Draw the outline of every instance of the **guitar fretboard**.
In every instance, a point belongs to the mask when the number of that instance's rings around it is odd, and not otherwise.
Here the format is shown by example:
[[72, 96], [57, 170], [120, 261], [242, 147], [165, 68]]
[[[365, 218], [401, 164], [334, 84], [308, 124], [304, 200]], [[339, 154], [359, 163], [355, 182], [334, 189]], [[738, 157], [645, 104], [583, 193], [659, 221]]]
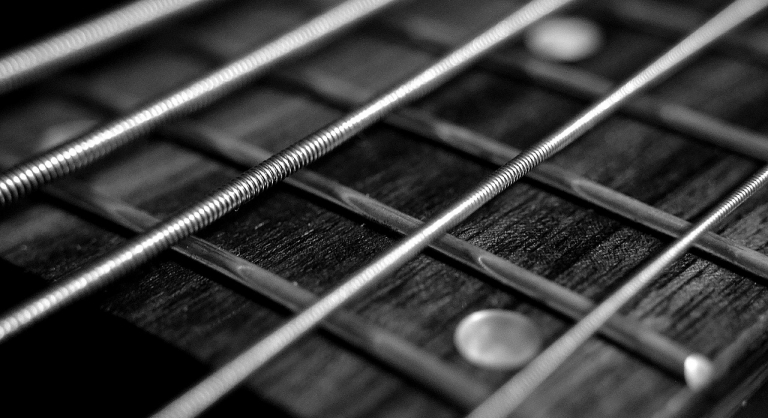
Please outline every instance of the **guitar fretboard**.
[[[82, 368], [83, 386], [40, 391], [41, 398], [56, 400], [31, 411], [72, 410], [94, 415], [104, 404], [140, 399], [116, 415], [149, 415], [187, 388], [337, 286], [340, 281], [470, 189], [495, 168], [556, 129], [724, 6], [720, 1], [694, 9], [674, 3], [577, 4], [568, 11], [599, 23], [608, 37], [602, 52], [573, 66], [541, 61], [516, 42], [493, 52], [424, 99], [394, 110], [354, 139], [154, 261], [70, 308], [43, 320], [3, 344], [12, 394], [24, 392], [42, 370], [77, 373], [70, 363], [95, 360]], [[454, 416], [468, 413], [515, 373], [478, 368], [461, 358], [453, 345], [453, 329], [464, 316], [479, 309], [502, 308], [522, 312], [540, 328], [548, 345], [624, 282], [638, 266], [678, 236], [753, 173], [768, 156], [762, 111], [768, 84], [761, 19], [728, 37], [657, 87], [631, 100], [613, 116], [488, 204], [389, 279], [324, 322], [319, 331], [290, 348], [210, 413], [226, 415], [263, 410], [291, 416]], [[445, 54], [521, 5], [489, 0], [446, 5], [435, 1], [400, 3], [296, 59], [283, 63], [204, 110], [163, 124], [144, 139], [4, 210], [0, 246], [9, 276], [3, 310], [10, 309], [65, 276], [215, 190], [236, 175], [363, 104]], [[677, 416], [708, 400], [710, 416], [727, 416], [762, 380], [766, 272], [764, 191], [709, 234], [608, 324], [524, 405], [521, 416]], [[1, 127], [5, 168], [137, 109], [328, 9], [327, 5], [304, 2], [220, 2], [166, 20], [112, 48], [52, 70], [4, 95]], [[684, 362], [696, 352], [708, 356], [723, 373], [722, 386], [711, 393], [696, 393], [685, 387]], [[144, 381], [148, 390], [131, 385], [120, 374]], [[91, 407], [74, 402], [75, 393], [83, 393]], [[99, 388], [111, 378], [119, 390]], [[132, 343], [145, 348], [141, 353], [124, 349]]]

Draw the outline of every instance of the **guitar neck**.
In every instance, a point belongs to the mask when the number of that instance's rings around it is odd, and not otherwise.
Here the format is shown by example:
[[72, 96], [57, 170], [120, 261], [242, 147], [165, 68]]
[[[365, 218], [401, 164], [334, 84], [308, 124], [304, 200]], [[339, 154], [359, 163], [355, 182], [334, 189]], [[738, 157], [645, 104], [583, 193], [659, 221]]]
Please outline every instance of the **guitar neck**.
[[[518, 40], [492, 52], [430, 95], [395, 111], [336, 150], [144, 266], [0, 344], [8, 408], [23, 407], [30, 415], [69, 412], [85, 415], [147, 416], [263, 337], [466, 192], [517, 152], [546, 137], [726, 5], [721, 1], [698, 2], [695, 9], [677, 2], [617, 2], [575, 5], [568, 13], [596, 22], [606, 39], [596, 55], [569, 65], [541, 60]], [[423, 253], [283, 353], [210, 411], [211, 415], [462, 417], [517, 371], [482, 368], [464, 359], [453, 342], [459, 321], [480, 309], [505, 309], [526, 315], [549, 345], [653, 256], [767, 161], [764, 108], [768, 89], [768, 53], [759, 49], [766, 19], [759, 19], [687, 64], [681, 71], [636, 99], [482, 208]], [[405, 79], [520, 6], [518, 2], [490, 0], [455, 2], [428, 1], [400, 3], [339, 37], [271, 69], [264, 76], [202, 110], [166, 124], [96, 164], [26, 198], [0, 214], [0, 270], [9, 272], [0, 287], [0, 310], [5, 311], [221, 187], [244, 170], [323, 127]], [[763, 254], [768, 239], [764, 190], [748, 201], [647, 288], [525, 402], [518, 414], [528, 417], [627, 417], [730, 416], [765, 380], [768, 257]], [[300, 24], [336, 1], [224, 1], [158, 24], [153, 30], [0, 97], [3, 168], [38, 154], [173, 91]], [[701, 393], [687, 388], [680, 364], [693, 352], [711, 358], [721, 374], [715, 389]], [[42, 401], [30, 406], [22, 395], [33, 389]]]

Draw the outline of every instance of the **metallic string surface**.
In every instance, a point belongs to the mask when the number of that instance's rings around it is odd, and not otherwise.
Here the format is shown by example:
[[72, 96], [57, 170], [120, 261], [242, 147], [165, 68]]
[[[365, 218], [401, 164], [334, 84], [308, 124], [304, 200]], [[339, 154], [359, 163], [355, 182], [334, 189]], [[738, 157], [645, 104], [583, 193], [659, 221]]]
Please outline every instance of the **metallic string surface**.
[[[449, 235], [431, 244], [434, 249], [494, 281], [507, 291], [520, 292], [576, 320], [581, 318], [592, 309], [593, 303], [586, 298], [480, 248]], [[350, 211], [397, 233], [407, 233], [417, 228], [422, 222], [361, 193], [305, 169], [283, 180], [288, 184], [340, 208]], [[272, 154], [265, 150], [244, 142], [208, 125], [190, 121], [180, 121], [161, 131], [163, 137], [183, 146], [228, 162], [235, 167], [251, 167], [267, 159]], [[614, 317], [602, 331], [606, 337], [677, 375], [683, 377], [685, 360], [691, 355], [692, 351], [627, 318]], [[107, 109], [112, 113], [119, 113], [121, 101], [116, 93], [80, 86], [62, 91], [66, 97], [74, 99], [101, 112]], [[420, 122], [446, 134], [450, 128], [454, 135], [467, 130], [430, 117]], [[431, 135], [412, 126], [396, 125], [426, 139]], [[393, 115], [414, 114], [407, 106], [387, 116], [383, 122], [391, 121]], [[734, 242], [728, 245], [733, 254], [740, 253], [744, 248], [736, 248]], [[511, 154], [500, 149], [495, 151], [500, 156]], [[477, 405], [479, 401], [470, 403], [468, 410]], [[515, 150], [505, 161], [515, 155]], [[460, 396], [451, 399], [464, 399]], [[50, 193], [50, 186], [45, 192]]]
[[[446, 236], [432, 244], [432, 248], [497, 283], [507, 292], [520, 292], [576, 320], [581, 318], [592, 309], [593, 303], [587, 298], [567, 289], [480, 248], [450, 235]], [[341, 209], [355, 213], [396, 233], [406, 233], [418, 227], [421, 222], [378, 201], [316, 173], [304, 169], [283, 180], [286, 184], [297, 188]], [[207, 156], [226, 161], [234, 167], [251, 167], [269, 158], [271, 153], [254, 145], [245, 143], [213, 127], [199, 122], [181, 121], [173, 124], [161, 132], [162, 137]], [[629, 318], [615, 317], [602, 329], [603, 335], [629, 350], [644, 357], [678, 376], [683, 377], [685, 361], [693, 352]], [[79, 88], [67, 88], [62, 93], [68, 98], [74, 99], [101, 112], [119, 113], [121, 108], [118, 93], [78, 86]], [[467, 132], [463, 129], [431, 117], [420, 121], [443, 133]], [[430, 134], [406, 125], [396, 125], [426, 140]], [[390, 123], [393, 115], [413, 114], [407, 105], [399, 111], [391, 114], [383, 120]], [[439, 382], [457, 393], [464, 393], [445, 381], [436, 379], [431, 382]], [[732, 242], [729, 247], [733, 254], [739, 253], [745, 248], [738, 248]], [[472, 401], [466, 409], [470, 409], [480, 403]], [[49, 194], [54, 185], [47, 188], [42, 192]], [[500, 156], [511, 154], [498, 149]], [[465, 399], [462, 394], [449, 399]], [[515, 155], [515, 150], [505, 161]]]
[[[544, 162], [528, 174], [529, 178], [630, 221], [635, 222], [663, 234], [676, 238], [683, 234], [690, 226], [689, 222], [556, 165]], [[382, 122], [414, 134], [426, 140], [432, 141], [495, 165], [503, 165], [521, 151], [464, 126], [460, 126], [411, 107], [407, 107], [388, 116]], [[757, 251], [716, 234], [708, 233], [694, 244], [699, 249], [724, 262], [762, 278], [768, 279], [768, 257]], [[337, 86], [324, 74], [319, 78], [307, 73], [301, 78], [293, 77], [286, 80], [322, 101], [338, 107], [349, 108], [356, 102], [355, 95], [341, 84]], [[722, 139], [711, 142], [728, 149], [725, 140], [745, 134], [768, 145], [768, 136], [737, 128], [717, 119], [697, 114], [695, 121], [706, 121], [707, 127], [716, 125], [724, 128]], [[760, 155], [760, 148], [747, 147], [739, 152], [751, 157]], [[636, 96], [633, 101], [626, 103], [623, 110], [642, 99]], [[685, 108], [686, 115], [695, 113]], [[664, 106], [674, 106], [666, 102]], [[700, 130], [707, 128], [701, 125]]]
[[[490, 394], [490, 388], [456, 368], [442, 361], [399, 336], [367, 322], [353, 313], [341, 311], [324, 324], [325, 329], [349, 345], [358, 349], [370, 357], [385, 364], [409, 379], [419, 383], [432, 392], [465, 410], [471, 409]], [[220, 276], [244, 286], [293, 311], [297, 311], [311, 303], [317, 296], [311, 292], [287, 280], [209, 242], [196, 237], [191, 237], [171, 249], [193, 263], [215, 270]], [[62, 186], [53, 185], [42, 191], [57, 200], [76, 207], [96, 218], [100, 218], [117, 227], [121, 227], [140, 233], [156, 224], [160, 221], [146, 212], [113, 198], [101, 194], [86, 185], [73, 180]]]
[[[513, 378], [499, 389], [468, 417], [475, 418], [502, 418], [507, 416], [517, 408], [583, 344], [604, 324], [647, 285], [656, 278], [673, 262], [685, 253], [697, 238], [721, 221], [737, 207], [768, 182], [768, 166], [765, 166], [686, 233], [648, 263], [643, 268], [618, 290], [597, 306], [594, 310], [558, 339]], [[706, 387], [711, 381], [713, 371], [708, 359], [701, 357], [692, 357], [685, 363], [688, 369], [686, 377], [688, 385], [695, 390]]]
[[84, 135], [19, 165], [0, 175], [0, 208], [7, 206], [45, 184], [88, 166], [144, 135], [166, 121], [197, 111], [242, 86], [281, 61], [302, 52], [400, 0], [350, 0], [331, 9], [248, 54], [210, 73], [180, 89], [128, 115], [108, 123]]
[[[329, 127], [295, 144], [251, 170], [234, 183], [249, 182], [242, 185], [254, 191], [248, 198], [296, 170], [328, 152], [407, 101], [414, 100], [435, 89], [495, 47], [519, 34], [532, 24], [574, 2], [573, 0], [534, 0], [404, 83], [334, 123]], [[317, 324], [320, 319], [307, 321], [307, 312], [314, 312], [318, 306], [334, 309], [337, 305], [326, 297], [288, 324], [298, 323], [299, 332], [292, 333], [292, 338], [269, 338], [251, 348], [220, 369], [211, 376], [171, 403], [156, 415], [164, 417], [184, 417], [198, 415], [233, 389], [263, 364]]]
[[[750, 157], [756, 157], [768, 162], [768, 138], [764, 134], [732, 124], [686, 106], [668, 101], [657, 96], [642, 95], [625, 104], [621, 110], [624, 114], [662, 126]], [[529, 55], [508, 53], [490, 55], [479, 64], [486, 70], [504, 77], [524, 78], [546, 87], [555, 87], [565, 93], [585, 100], [598, 100], [613, 89], [613, 82], [603, 76], [577, 67], [541, 60]], [[392, 24], [391, 28], [398, 37], [418, 47], [430, 50], [441, 51], [451, 44], [451, 37], [444, 32], [435, 30], [428, 31], [429, 25], [423, 25], [418, 21], [405, 21]], [[651, 7], [648, 3], [642, 2], [642, 8]]]
[[[329, 145], [342, 134], [351, 132], [350, 128], [358, 126], [359, 115], [313, 138], [308, 139], [240, 177], [226, 187], [145, 235], [128, 243], [121, 249], [86, 268], [80, 273], [75, 273], [61, 280], [59, 284], [0, 318], [0, 342], [6, 338], [70, 301], [82, 296], [109, 280], [125, 274], [187, 236], [206, 226], [251, 198], [290, 173], [327, 150]], [[17, 174], [12, 169], [9, 181], [18, 182], [20, 176], [27, 180], [31, 174], [47, 179], [52, 169], [62, 174], [63, 166], [53, 164], [47, 159], [63, 164], [76, 162], [87, 156], [102, 155], [109, 149], [134, 138], [167, 117], [168, 113], [178, 114], [181, 109], [189, 110], [191, 106], [199, 106], [202, 100], [210, 100], [212, 94], [221, 94], [222, 89], [230, 90], [243, 83], [245, 79], [279, 58], [296, 51], [297, 47], [310, 45], [325, 36], [376, 12], [397, 0], [356, 0], [343, 3], [263, 47], [147, 108], [79, 140], [66, 144], [52, 156], [39, 159], [41, 166], [33, 165], [21, 170], [30, 174]]]
[[[602, 100], [571, 121], [553, 135], [524, 151], [490, 176], [474, 190], [367, 265], [352, 275], [340, 286], [218, 370], [159, 412], [158, 417], [177, 417], [197, 415], [316, 326], [331, 313], [375, 283], [390, 275], [430, 244], [520, 178], [538, 164], [566, 146], [613, 112], [619, 106], [640, 91], [662, 80], [689, 59], [768, 5], [765, 0], [738, 0], [623, 84]], [[538, 2], [534, 1], [528, 6], [535, 6]]]
[[[672, 263], [685, 253], [698, 238], [722, 220], [768, 181], [768, 166], [765, 166], [698, 222], [682, 236], [644, 266], [619, 289], [600, 304], [589, 314], [563, 335], [468, 416], [472, 418], [503, 418], [515, 411], [522, 403], [607, 321]], [[740, 24], [764, 10], [768, 7], [768, 0], [737, 0], [699, 28], [661, 58], [678, 56], [691, 48], [700, 48], [726, 34]], [[691, 389], [697, 390], [707, 386], [712, 378], [713, 369], [708, 359], [696, 356], [686, 363], [686, 382]]]
[[0, 58], [0, 94], [25, 85], [90, 55], [95, 55], [141, 31], [165, 21], [178, 15], [220, 0], [143, 0], [133, 2], [74, 27], [41, 40], [21, 49], [12, 52]]
[[[126, 274], [182, 239], [210, 224], [254, 197], [285, 177], [330, 151], [376, 121], [397, 106], [426, 94], [459, 72], [492, 48], [518, 34], [535, 21], [573, 2], [573, 0], [539, 0], [531, 3], [398, 87], [320, 131], [287, 148], [263, 163], [246, 172], [215, 193], [190, 207], [147, 233], [130, 241], [112, 253], [100, 258], [81, 270], [61, 279], [57, 285], [18, 307], [0, 319], [0, 342], [45, 316], [107, 283]], [[326, 14], [314, 20], [336, 22], [339, 12], [348, 17], [352, 13], [359, 15], [362, 9], [371, 10], [374, 5], [382, 6], [389, 2], [355, 1], [335, 8], [330, 17]], [[325, 23], [315, 30], [325, 31]]]

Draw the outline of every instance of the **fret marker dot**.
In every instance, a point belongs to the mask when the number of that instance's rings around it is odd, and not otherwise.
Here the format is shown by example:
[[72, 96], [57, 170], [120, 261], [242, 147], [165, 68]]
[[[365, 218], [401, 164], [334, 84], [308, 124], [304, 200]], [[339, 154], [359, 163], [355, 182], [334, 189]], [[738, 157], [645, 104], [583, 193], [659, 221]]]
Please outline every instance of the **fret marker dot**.
[[457, 327], [454, 334], [454, 342], [460, 354], [468, 361], [478, 366], [493, 369], [518, 369], [527, 363], [539, 352], [542, 345], [542, 337], [536, 325], [529, 319], [523, 315], [511, 311], [495, 309], [476, 311], [464, 318]]
[[604, 40], [602, 31], [597, 24], [587, 19], [575, 17], [555, 17], [542, 22], [530, 29], [526, 34], [524, 42], [528, 50], [541, 58], [554, 61], [569, 62], [575, 62], [588, 58], [596, 53], [603, 46]]
[[695, 391], [700, 390], [708, 386], [712, 382], [714, 374], [714, 367], [707, 357], [697, 354], [691, 354], [685, 359], [684, 366], [684, 374], [686, 382], [690, 389]]

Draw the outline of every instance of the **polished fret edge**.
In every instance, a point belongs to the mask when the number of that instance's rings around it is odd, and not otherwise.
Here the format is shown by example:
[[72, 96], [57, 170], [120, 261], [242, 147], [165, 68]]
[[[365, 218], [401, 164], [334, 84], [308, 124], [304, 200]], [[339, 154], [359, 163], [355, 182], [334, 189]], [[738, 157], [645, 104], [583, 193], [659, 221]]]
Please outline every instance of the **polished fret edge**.
[[[619, 112], [642, 121], [676, 132], [696, 140], [729, 150], [752, 159], [768, 160], [768, 136], [727, 122], [678, 104], [661, 99], [649, 94], [640, 94], [620, 108]], [[527, 54], [515, 53], [492, 53], [478, 63], [478, 67], [498, 76], [508, 78], [525, 79], [533, 82], [542, 87], [551, 89], [574, 97], [581, 100], [595, 101], [609, 92], [615, 83], [609, 79], [576, 67], [539, 60]], [[440, 53], [451, 47], [453, 41], [443, 32], [431, 29], [430, 25], [406, 20], [402, 22], [385, 21], [380, 24], [389, 31], [380, 35], [384, 37], [391, 36], [432, 53]]]
[[[719, 223], [768, 182], [768, 166], [764, 166], [745, 182], [733, 189], [725, 199], [721, 201], [682, 235], [661, 252], [649, 259], [616, 290], [587, 315], [551, 344], [510, 380], [504, 384], [470, 414], [470, 418], [503, 418], [516, 411], [550, 377], [615, 314], [673, 263], [687, 252], [699, 237]], [[581, 132], [594, 125], [590, 120], [598, 119], [635, 92], [679, 68], [693, 56], [701, 52], [750, 19], [768, 9], [768, 3], [763, 0], [734, 0], [720, 11], [622, 84], [615, 91], [568, 123], [554, 134], [521, 154], [525, 156], [532, 155], [537, 151], [547, 154], [555, 153]], [[707, 387], [712, 381], [713, 368], [707, 358], [700, 361], [707, 365], [700, 370], [705, 374], [702, 386], [690, 386], [695, 392]], [[516, 159], [504, 166], [508, 167], [524, 158]]]
[[[251, 82], [269, 69], [290, 57], [306, 52], [401, 0], [348, 0], [332, 7], [235, 59], [186, 83], [180, 88], [172, 90], [128, 113], [106, 123], [91, 131], [32, 157], [5, 171], [0, 173], [0, 209], [12, 205], [44, 185], [83, 169], [129, 145], [159, 126], [173, 119], [185, 116], [207, 106]], [[46, 303], [19, 314], [15, 321], [8, 321], [0, 329], [0, 339], [29, 322], [27, 317], [40, 315], [59, 303]], [[60, 295], [70, 295], [80, 292], [82, 285], [71, 283], [65, 288], [58, 289]], [[81, 278], [86, 282], [93, 283], [92, 279]]]
[[[695, 28], [696, 24], [707, 18], [700, 13], [683, 4], [677, 4], [667, 5], [658, 1], [648, 0], [624, 0], [607, 2], [598, 6], [600, 10], [607, 12], [611, 17], [623, 25], [638, 28], [649, 33], [667, 32], [672, 35], [679, 36]], [[757, 41], [749, 37], [747, 33], [737, 32], [724, 37], [722, 45], [715, 47], [718, 51], [732, 56], [739, 59], [747, 58], [759, 65], [768, 66], [768, 48], [759, 39], [768, 36], [768, 32], [757, 27], [753, 32], [759, 37]]]
[[[621, 218], [674, 238], [683, 233], [689, 222], [562, 168], [546, 161], [529, 173], [530, 179], [597, 207]], [[407, 132], [494, 165], [499, 165], [519, 154], [519, 150], [471, 130], [410, 107], [406, 107], [386, 117], [384, 123]], [[749, 273], [749, 277], [762, 282], [768, 278], [768, 256], [709, 231], [696, 245], [697, 249], [741, 271]], [[351, 95], [354, 90], [332, 78], [316, 77], [305, 73], [288, 76], [278, 76], [273, 78], [299, 86], [306, 92], [326, 103], [344, 108], [352, 105], [354, 99]]]
[[[698, 358], [695, 353], [687, 353], [683, 350], [673, 348], [672, 350], [665, 350], [667, 351], [681, 353], [680, 355], [672, 355], [679, 360], [671, 362], [667, 361], [662, 361], [662, 364], [667, 364], [666, 369], [677, 373], [693, 386], [697, 386], [696, 382], [701, 380], [696, 377], [703, 368], [697, 366], [704, 364], [693, 360]], [[77, 88], [79, 89], [59, 91], [70, 97], [74, 97], [72, 95], [75, 91], [78, 92], [76, 96], [80, 99], [102, 108], [107, 108], [111, 107], [113, 111], [119, 111], [119, 109], [115, 109], [113, 104], [108, 103], [109, 98], [104, 96], [106, 95], [100, 92], [96, 92], [91, 89], [83, 88]], [[444, 121], [436, 124], [427, 124], [434, 131], [432, 135], [427, 134], [427, 137], [431, 137], [434, 138], [436, 132], [438, 138], [442, 138], [444, 140], [446, 136], [453, 137], [466, 137], [468, 133], [470, 137], [482, 138], [482, 136], [460, 127], [453, 127], [455, 126]], [[479, 141], [473, 140], [469, 142], [476, 144], [482, 144], [477, 147], [485, 152], [485, 159], [503, 158], [506, 155], [517, 151], [513, 149], [510, 151], [511, 148], [491, 140]], [[406, 128], [411, 131], [418, 131], [422, 136], [425, 134], [422, 129], [414, 129], [413, 124], [412, 123], [403, 125], [403, 123], [392, 122], [392, 119], [402, 119], [402, 114], [405, 114], [406, 121], [409, 117], [414, 120], [413, 114], [415, 112], [407, 108], [404, 111], [397, 112], [385, 119], [384, 121], [401, 128]], [[735, 253], [754, 252], [759, 260], [767, 257], [746, 248], [741, 248], [734, 252], [734, 248], [730, 248], [725, 254], [728, 255]], [[484, 266], [484, 268], [479, 269], [479, 272], [499, 282], [499, 274], [493, 272], [489, 275], [487, 270], [488, 266]], [[738, 267], [747, 269], [749, 272], [750, 268], [740, 265], [738, 261], [726, 258], [724, 261], [733, 263]], [[208, 141], [204, 143], [209, 145], [201, 145], [204, 147], [209, 146], [217, 142], [216, 138], [209, 136]], [[252, 161], [245, 163], [241, 162], [240, 167], [248, 167], [257, 161]], [[610, 189], [597, 185], [598, 190], [605, 189], [609, 191], [609, 194], [614, 193], [618, 194], [618, 193]], [[737, 244], [732, 243], [715, 235], [717, 237], [721, 240], [725, 241], [728, 246], [735, 247]], [[685, 221], [679, 220], [680, 226], [677, 228], [682, 230], [687, 223]], [[500, 284], [506, 288], [511, 284], [506, 280], [502, 280]], [[636, 214], [627, 216], [631, 220], [637, 220], [638, 216]], [[584, 197], [584, 190], [589, 190], [589, 188], [581, 187], [582, 191], [578, 196]], [[589, 180], [583, 179], [576, 184], [584, 184], [582, 183], [590, 184]], [[310, 85], [304, 87], [312, 88], [312, 84], [314, 84], [315, 89], [317, 89], [317, 83], [313, 83], [310, 80]], [[243, 149], [240, 156], [247, 155], [250, 151]], [[181, 123], [186, 129], [190, 129], [190, 123]], [[392, 227], [392, 222], [384, 222], [384, 226]], [[651, 208], [653, 210], [664, 214], [675, 219], [672, 216], [661, 211]], [[703, 247], [706, 252], [712, 254], [711, 248]], [[344, 88], [338, 89], [334, 88], [333, 91], [346, 91], [349, 90]], [[269, 155], [262, 152], [261, 157], [262, 159], [267, 157]], [[623, 343], [623, 345], [631, 349], [632, 344]], [[575, 316], [572, 312], [569, 316], [573, 318], [578, 319], [579, 316]], [[470, 263], [470, 268], [474, 268], [477, 272], [478, 269]], [[532, 177], [535, 177], [537, 172], [535, 171], [531, 173]], [[383, 223], [379, 220], [378, 222], [374, 216], [374, 222]], [[544, 300], [544, 303], [552, 307], [553, 306]], [[290, 178], [285, 182], [293, 183]], [[371, 215], [362, 214], [370, 219]], [[539, 168], [541, 172], [541, 168], [546, 168], [546, 164]], [[644, 333], [638, 331], [638, 335], [643, 335]], [[299, 173], [293, 177], [301, 176], [301, 173]], [[401, 228], [399, 232], [404, 232], [404, 228]], [[715, 257], [719, 255], [717, 252], [714, 252]], [[639, 354], [650, 357], [642, 352]], [[656, 339], [652, 337], [650, 340], [655, 341]], [[171, 134], [170, 136], [172, 139], [175, 135]], [[559, 308], [554, 305], [555, 310]], [[647, 353], [649, 350], [642, 350]], [[653, 224], [651, 229], [659, 229], [657, 228], [653, 228]], [[672, 232], [668, 234], [674, 236]], [[678, 366], [683, 363], [683, 367]], [[627, 324], [628, 329], [631, 325]], [[520, 291], [517, 287], [515, 290]], [[167, 129], [165, 133], [169, 133]], [[460, 132], [459, 136], [456, 132]], [[565, 190], [569, 190], [572, 188], [568, 188]], [[349, 210], [349, 206], [347, 203], [347, 207]], [[669, 344], [661, 344], [665, 345], [669, 346]], [[420, 122], [423, 126], [423, 121]], [[558, 168], [558, 170], [563, 171], [563, 170]], [[663, 230], [660, 232], [667, 232]], [[467, 148], [466, 146], [462, 148]], [[562, 308], [560, 310], [562, 313]], [[672, 346], [674, 347], [674, 342]]]
[[[423, 386], [426, 390], [460, 408], [468, 410], [480, 403], [491, 391], [490, 387], [396, 335], [376, 325], [368, 323], [353, 313], [340, 311], [323, 325], [326, 331], [402, 376]], [[198, 265], [211, 269], [223, 277], [269, 299], [293, 312], [299, 311], [317, 300], [317, 296], [283, 278], [202, 239], [192, 236], [170, 249]], [[112, 227], [127, 230], [134, 234], [141, 233], [157, 224], [161, 221], [142, 210], [100, 193], [80, 181], [69, 180], [58, 184], [48, 186], [41, 192], [66, 207], [72, 207], [108, 222]], [[2, 155], [2, 166], [9, 166], [7, 162], [14, 159], [7, 155]]]
[[[577, 320], [589, 311], [591, 302], [552, 283], [548, 283], [546, 279], [450, 235], [446, 235], [431, 246], [437, 251], [512, 290], [520, 292], [572, 318]], [[628, 349], [646, 357], [674, 372], [682, 371], [682, 378], [690, 388], [698, 389], [707, 386], [713, 373], [713, 366], [707, 357], [684, 348], [652, 331], [634, 320], [616, 315], [607, 324], [601, 333]], [[360, 215], [372, 221], [402, 234], [408, 234], [420, 225], [419, 221], [384, 205], [368, 197], [309, 171], [305, 171], [296, 174], [285, 182], [314, 196]], [[231, 138], [221, 132], [193, 123], [179, 123], [177, 129], [170, 128], [164, 132], [171, 139], [210, 155], [214, 155], [240, 167], [252, 166], [271, 155], [267, 151]], [[671, 353], [672, 362], [658, 358], [657, 353]], [[625, 336], [632, 334], [641, 339], [628, 343]], [[572, 300], [573, 302], [552, 303], [552, 300]], [[639, 341], [642, 347], [656, 347], [656, 351], [645, 348], [639, 349]], [[470, 255], [469, 259], [461, 256], [465, 254]], [[679, 367], [681, 357], [683, 368]]]
[[[493, 254], [451, 235], [447, 235], [432, 245], [433, 249], [501, 286], [507, 291], [519, 292], [570, 318], [578, 321], [594, 304], [582, 296]], [[356, 191], [310, 171], [304, 170], [285, 180], [287, 184], [387, 228], [397, 233], [407, 235], [423, 223], [408, 215], [400, 212]], [[696, 353], [664, 337], [636, 321], [622, 316], [616, 316], [602, 332], [607, 338], [652, 361], [666, 370], [685, 379], [687, 360]], [[213, 129], [190, 122], [163, 131], [167, 138], [209, 156], [215, 156], [241, 168], [249, 167], [271, 156], [267, 151], [245, 143]]]
[[[688, 372], [688, 368], [686, 368], [686, 374]], [[689, 360], [690, 360], [690, 358], [686, 359]], [[170, 131], [172, 131], [171, 129]], [[713, 233], [712, 235], [714, 235]], [[686, 363], [688, 363], [687, 361]], [[693, 361], [692, 363], [694, 363]]]
[[[573, 319], [577, 320], [588, 311], [593, 302], [494, 255], [452, 236], [447, 236], [434, 246], [437, 251], [498, 284], [508, 291], [520, 292]], [[285, 179], [286, 183], [345, 210], [350, 211], [398, 233], [405, 234], [417, 227], [420, 222], [355, 191], [311, 172], [305, 170]], [[270, 157], [269, 152], [231, 137], [224, 133], [196, 122], [180, 121], [160, 131], [163, 137], [209, 156], [214, 156], [240, 168], [248, 168]], [[695, 353], [628, 318], [617, 316], [604, 331], [607, 337], [628, 349], [656, 363], [663, 368], [685, 380], [688, 359]], [[107, 110], [111, 113], [119, 113], [121, 100], [115, 97], [116, 93], [89, 88], [81, 83], [75, 83], [75, 88], [60, 89], [56, 91], [72, 99], [76, 99], [101, 111]]]
[[[673, 238], [679, 237], [690, 223], [684, 220], [550, 163], [546, 162], [530, 173], [529, 177], [533, 180], [588, 203], [619, 217]], [[384, 123], [495, 165], [503, 164], [518, 154], [519, 150], [466, 128], [407, 106], [383, 118]], [[698, 132], [706, 131], [708, 127], [719, 127], [716, 131], [723, 134], [716, 141], [718, 145], [727, 146], [730, 142], [739, 144], [736, 148], [753, 157], [764, 154], [768, 160], [768, 137], [745, 130], [672, 103], [658, 101], [647, 96], [640, 96], [627, 104], [627, 108], [636, 108], [635, 103], [650, 103], [674, 110], [663, 117], [657, 112], [650, 113], [658, 120], [678, 120], [668, 115], [689, 115], [681, 118]], [[287, 74], [279, 73], [268, 77], [271, 81], [285, 85], [298, 87], [300, 93], [306, 93], [331, 106], [348, 109], [367, 99], [368, 93], [347, 85], [332, 76], [304, 71]], [[706, 254], [737, 269], [762, 282], [768, 279], [768, 256], [709, 231], [695, 246]], [[225, 59], [204, 45], [182, 37], [180, 45], [208, 58], [214, 63]], [[603, 89], [611, 88], [607, 81], [595, 81], [595, 75], [580, 72], [576, 78], [568, 77], [567, 72], [556, 77], [561, 80], [570, 80], [578, 86], [583, 78], [589, 84], [604, 85]], [[480, 65], [489, 60], [493, 61], [498, 54], [491, 53]], [[541, 62], [545, 66], [554, 66], [547, 71], [558, 70], [558, 66]], [[599, 89], [593, 95], [599, 97]]]

